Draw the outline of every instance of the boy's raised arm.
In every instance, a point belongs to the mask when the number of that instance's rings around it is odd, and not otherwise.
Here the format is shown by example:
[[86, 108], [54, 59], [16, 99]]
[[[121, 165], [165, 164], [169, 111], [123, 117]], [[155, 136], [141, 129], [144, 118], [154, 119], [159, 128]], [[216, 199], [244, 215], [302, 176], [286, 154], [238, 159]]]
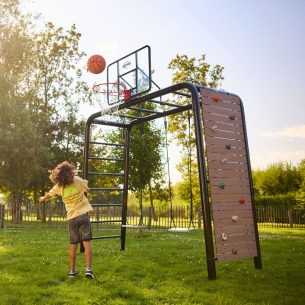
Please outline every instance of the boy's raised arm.
[[46, 195], [39, 198], [39, 202], [41, 203], [47, 200], [52, 198], [53, 197], [48, 194], [46, 194]]

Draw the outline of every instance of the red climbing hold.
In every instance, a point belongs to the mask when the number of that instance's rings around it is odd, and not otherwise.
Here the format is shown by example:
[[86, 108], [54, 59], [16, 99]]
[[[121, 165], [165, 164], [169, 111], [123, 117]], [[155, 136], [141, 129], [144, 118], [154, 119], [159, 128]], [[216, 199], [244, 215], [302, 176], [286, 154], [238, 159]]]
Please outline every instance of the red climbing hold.
[[239, 202], [241, 203], [239, 204], [244, 204], [245, 203], [245, 199], [244, 198], [240, 198]]
[[219, 102], [220, 98], [217, 96], [213, 96], [212, 98], [214, 101], [215, 102]]

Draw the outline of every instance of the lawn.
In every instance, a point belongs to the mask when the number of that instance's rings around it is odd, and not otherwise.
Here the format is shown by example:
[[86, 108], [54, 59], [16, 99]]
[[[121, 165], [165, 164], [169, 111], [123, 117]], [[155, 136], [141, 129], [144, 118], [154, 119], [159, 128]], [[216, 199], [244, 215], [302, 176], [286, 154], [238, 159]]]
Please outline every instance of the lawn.
[[187, 233], [172, 233], [165, 231], [146, 231], [142, 234], [136, 231], [129, 231], [127, 237], [126, 252], [119, 251], [119, 239], [97, 240], [92, 241], [94, 256], [94, 269], [97, 279], [91, 280], [84, 278], [84, 254], [78, 254], [77, 267], [80, 273], [76, 278], [68, 278], [68, 250], [67, 233], [65, 229], [48, 230], [38, 228], [32, 229], [0, 229], [0, 305], [27, 304], [105, 304], [113, 305], [126, 304], [134, 305], [166, 304], [171, 305], [202, 304], [221, 305], [272, 304], [276, 305], [285, 304], [304, 305], [305, 287], [305, 229], [260, 229], [263, 266], [263, 270], [255, 270], [252, 259], [229, 263], [217, 263], [217, 281], [211, 281], [207, 279], [204, 244], [202, 231]]

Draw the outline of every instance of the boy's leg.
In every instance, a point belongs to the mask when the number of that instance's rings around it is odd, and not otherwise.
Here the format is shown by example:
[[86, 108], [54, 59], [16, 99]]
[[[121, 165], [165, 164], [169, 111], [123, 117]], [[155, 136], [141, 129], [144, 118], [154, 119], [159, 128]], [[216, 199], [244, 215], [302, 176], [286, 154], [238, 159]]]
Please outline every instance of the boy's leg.
[[86, 271], [85, 276], [88, 278], [92, 278], [93, 280], [94, 276], [92, 270], [92, 256], [91, 245], [90, 241], [92, 237], [91, 225], [89, 217], [86, 213], [82, 218], [81, 218], [79, 230], [82, 237], [83, 244], [85, 251], [86, 267]]
[[83, 241], [83, 243], [85, 250], [85, 256], [86, 264], [86, 268], [91, 270], [92, 268], [92, 256], [91, 245], [90, 241]]
[[92, 269], [92, 254], [90, 241], [83, 241], [83, 243], [85, 250], [86, 268], [85, 278], [86, 277], [92, 279], [94, 279], [94, 275]]
[[75, 266], [76, 256], [77, 244], [70, 244], [69, 252], [70, 266], [70, 271], [75, 272]]

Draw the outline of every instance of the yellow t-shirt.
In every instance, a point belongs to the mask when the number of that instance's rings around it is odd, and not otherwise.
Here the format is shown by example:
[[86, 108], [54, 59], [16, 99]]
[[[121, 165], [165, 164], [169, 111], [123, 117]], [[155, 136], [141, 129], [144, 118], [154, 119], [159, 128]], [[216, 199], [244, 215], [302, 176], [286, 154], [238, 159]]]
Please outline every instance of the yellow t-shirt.
[[56, 195], [62, 196], [63, 201], [67, 212], [67, 220], [71, 219], [86, 213], [93, 209], [84, 193], [88, 187], [88, 181], [81, 178], [75, 175], [73, 183], [64, 187], [61, 187], [56, 184], [48, 193], [52, 198]]

